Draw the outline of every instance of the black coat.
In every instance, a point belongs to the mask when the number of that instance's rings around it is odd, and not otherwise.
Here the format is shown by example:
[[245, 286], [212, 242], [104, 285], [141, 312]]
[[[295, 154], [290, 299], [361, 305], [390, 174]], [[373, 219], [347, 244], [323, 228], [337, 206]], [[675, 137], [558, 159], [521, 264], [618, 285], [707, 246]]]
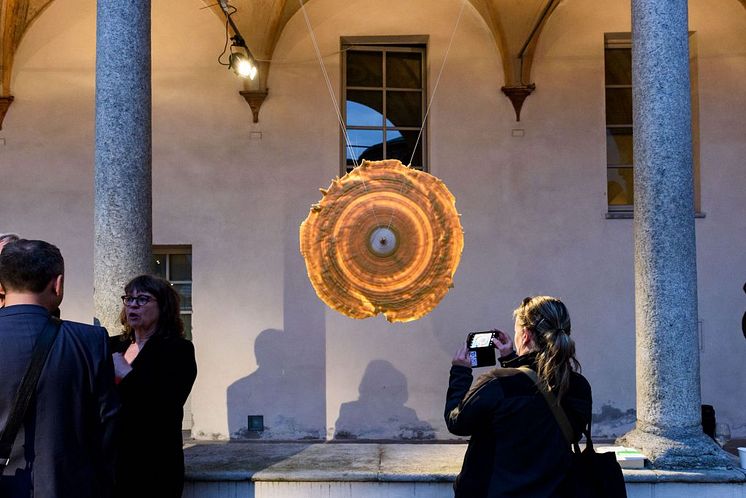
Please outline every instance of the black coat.
[[[452, 366], [445, 410], [445, 418], [449, 431], [456, 435], [471, 436], [461, 471], [454, 484], [455, 498], [501, 498], [505, 497], [532, 498], [571, 496], [564, 489], [566, 476], [571, 460], [570, 448], [543, 396], [530, 378], [523, 374], [505, 377], [494, 376], [495, 369], [479, 377], [472, 388], [472, 369], [460, 366]], [[590, 422], [592, 402], [590, 385], [582, 375], [574, 373], [562, 403], [578, 440], [584, 426]], [[527, 366], [535, 370], [535, 353], [501, 362], [504, 367]]]
[[[139, 497], [180, 498], [183, 487], [184, 467], [182, 432], [183, 406], [191, 390], [197, 372], [193, 344], [185, 339], [154, 336], [148, 340], [131, 365], [133, 370], [117, 384], [122, 402], [116, 490], [116, 495], [130, 498]], [[130, 343], [119, 336], [111, 338], [112, 351], [124, 353]]]
[[[51, 349], [38, 383], [35, 398], [30, 405], [23, 425], [17, 436], [9, 464], [0, 480], [0, 498], [27, 498], [31, 496], [46, 498], [98, 498], [110, 496], [113, 483], [113, 460], [114, 428], [119, 404], [114, 387], [113, 368], [108, 348], [108, 335], [102, 327], [64, 321]], [[0, 309], [0, 428], [6, 424], [11, 404], [30, 359], [33, 346], [49, 317], [47, 309], [34, 305], [15, 305]]]

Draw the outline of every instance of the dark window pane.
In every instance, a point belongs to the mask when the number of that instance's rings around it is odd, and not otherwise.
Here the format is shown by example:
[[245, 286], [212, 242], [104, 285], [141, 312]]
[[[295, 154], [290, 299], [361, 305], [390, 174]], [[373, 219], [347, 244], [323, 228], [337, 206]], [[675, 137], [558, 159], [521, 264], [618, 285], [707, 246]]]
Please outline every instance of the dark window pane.
[[181, 314], [182, 321], [183, 321], [185, 337], [188, 340], [192, 340], [192, 314]]
[[619, 125], [632, 124], [632, 90], [627, 88], [606, 88], [606, 123], [610, 125]]
[[347, 92], [346, 117], [347, 126], [383, 126], [383, 96], [382, 91], [371, 91], [351, 90]]
[[151, 261], [151, 273], [166, 279], [166, 274], [167, 256], [164, 254], [153, 254]]
[[407, 166], [412, 159], [412, 166], [418, 169], [422, 169], [422, 137], [420, 137], [420, 141], [417, 147], [416, 154], [412, 158], [412, 152], [420, 130], [411, 130], [406, 131], [392, 130], [387, 132], [387, 159], [397, 159]]
[[382, 87], [382, 52], [353, 51], [347, 51], [347, 59], [346, 82], [348, 87], [360, 86], [373, 87]]
[[388, 52], [386, 56], [386, 81], [387, 87], [406, 88], [411, 88], [422, 89], [421, 53], [406, 53]]
[[612, 49], [608, 48], [605, 51], [605, 77], [606, 85], [631, 85], [631, 76], [632, 72], [631, 63], [631, 49], [627, 48]]
[[633, 148], [632, 127], [626, 127], [624, 128], [607, 128], [606, 141], [607, 139], [607, 165], [633, 165]]
[[172, 254], [170, 257], [170, 280], [175, 281], [190, 281], [192, 278], [192, 266], [191, 255], [185, 254]]
[[632, 205], [634, 200], [633, 195], [633, 168], [628, 167], [624, 168], [607, 168], [607, 186], [608, 204], [611, 206], [619, 206]]
[[420, 127], [422, 117], [421, 92], [412, 92], [408, 91], [400, 92], [393, 92], [387, 92], [386, 116], [388, 125], [396, 127]]
[[181, 300], [180, 306], [181, 310], [192, 310], [192, 284], [173, 284], [173, 287], [179, 295]]
[[384, 158], [383, 153], [383, 130], [348, 130], [348, 134], [350, 146], [346, 148], [347, 166], [354, 167], [353, 157], [359, 164], [363, 159], [372, 160], [380, 160]]

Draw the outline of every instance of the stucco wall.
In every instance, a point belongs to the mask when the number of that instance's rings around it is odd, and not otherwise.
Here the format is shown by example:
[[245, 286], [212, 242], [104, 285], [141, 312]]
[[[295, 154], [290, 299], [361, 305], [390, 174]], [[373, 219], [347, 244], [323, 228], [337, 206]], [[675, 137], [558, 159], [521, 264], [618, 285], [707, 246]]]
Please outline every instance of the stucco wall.
[[[225, 438], [245, 427], [247, 415], [263, 414], [269, 438], [332, 437], [407, 438], [448, 438], [441, 415], [451, 356], [468, 331], [496, 327], [512, 331], [511, 310], [526, 295], [543, 293], [561, 296], [570, 308], [579, 358], [594, 389], [595, 434], [622, 434], [634, 419], [634, 306], [631, 220], [606, 220], [603, 33], [629, 31], [629, 5], [608, 0], [563, 1], [544, 29], [532, 71], [538, 89], [526, 101], [518, 124], [509, 101], [500, 93], [503, 71], [491, 34], [470, 4], [463, 13], [429, 116], [430, 172], [444, 180], [456, 197], [465, 232], [465, 248], [453, 289], [433, 312], [417, 322], [392, 325], [379, 318], [356, 322], [328, 309], [314, 296], [298, 248], [298, 226], [339, 168], [339, 132], [335, 114], [301, 13], [289, 22], [278, 43], [268, 82], [270, 92], [256, 125], [238, 91], [241, 83], [214, 62], [224, 43], [222, 23], [197, 0], [159, 0], [153, 3], [153, 159], [154, 243], [193, 245], [194, 336], [200, 373], [193, 392], [194, 434], [201, 438]], [[56, 0], [27, 33], [17, 54], [12, 89], [16, 98], [5, 120], [0, 147], [0, 229], [57, 242], [66, 257], [68, 277], [63, 314], [67, 319], [92, 320], [93, 172], [95, 2]], [[701, 208], [707, 217], [697, 220], [700, 317], [703, 324], [702, 396], [737, 435], [746, 433], [742, 388], [746, 374], [739, 370], [744, 344], [739, 327], [746, 300], [740, 288], [744, 281], [746, 230], [743, 168], [746, 101], [746, 9], [735, 0], [691, 1], [691, 30], [696, 32], [700, 126]], [[314, 0], [306, 6], [327, 69], [338, 93], [340, 36], [428, 34], [429, 82], [431, 93], [462, 2], [439, 0], [436, 10], [428, 0]], [[512, 137], [512, 129], [523, 129], [524, 137]]]

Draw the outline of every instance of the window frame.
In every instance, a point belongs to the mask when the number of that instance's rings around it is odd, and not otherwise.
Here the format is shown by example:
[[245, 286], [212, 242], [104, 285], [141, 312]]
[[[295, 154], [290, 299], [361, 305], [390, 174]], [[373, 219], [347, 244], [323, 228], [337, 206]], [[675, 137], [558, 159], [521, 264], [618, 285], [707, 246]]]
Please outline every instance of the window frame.
[[[412, 167], [429, 172], [428, 131], [427, 121], [422, 126], [427, 110], [428, 97], [427, 62], [429, 37], [425, 35], [412, 35], [408, 36], [346, 36], [340, 38], [340, 63], [341, 95], [340, 112], [346, 130], [363, 130], [382, 131], [383, 158], [387, 158], [387, 148], [386, 131], [422, 131], [419, 142], [417, 146], [421, 151], [422, 164]], [[386, 118], [386, 105], [389, 92], [405, 91], [410, 92], [416, 89], [408, 88], [388, 87], [386, 79], [386, 56], [388, 52], [401, 53], [421, 53], [421, 87], [415, 90], [420, 91], [420, 126], [388, 126]], [[380, 90], [383, 96], [382, 107], [383, 117], [381, 126], [359, 125], [347, 125], [347, 90]], [[378, 87], [352, 86], [347, 86], [347, 54], [350, 50], [382, 53], [382, 86]], [[340, 129], [340, 174], [344, 175], [353, 168], [347, 166], [347, 145], [344, 132]]]
[[[689, 36], [690, 87], [691, 107], [692, 166], [693, 170], [695, 218], [704, 218], [705, 214], [701, 210], [699, 119], [698, 63], [696, 32], [690, 31]], [[622, 88], [627, 85], [609, 85], [606, 80], [606, 49], [632, 49], [632, 37], [630, 32], [612, 32], [604, 34], [604, 120], [605, 138], [610, 128], [621, 128], [629, 126], [632, 128], [634, 141], [634, 121], [629, 125], [609, 125], [607, 121], [607, 113], [606, 90], [610, 88]], [[634, 171], [634, 156], [630, 165], [616, 165], [610, 166], [608, 162], [608, 140], [604, 145], [606, 160], [606, 186], [604, 190], [606, 193], [607, 219], [633, 219], [634, 203], [634, 181], [632, 187], [633, 204], [625, 205], [613, 205], [609, 204], [608, 192], [609, 168], [628, 167]], [[631, 78], [629, 88], [633, 88]]]
[[[190, 285], [193, 291], [193, 273], [191, 280], [171, 280], [170, 276], [171, 270], [171, 256], [176, 255], [187, 255], [192, 256], [192, 245], [152, 245], [152, 257], [165, 256], [166, 260], [164, 264], [165, 272], [165, 278], [171, 285]], [[193, 323], [192, 319], [193, 315], [193, 301], [190, 300], [190, 305], [188, 308], [180, 307], [180, 316], [189, 315], [190, 321], [189, 339], [191, 342], [193, 335], [192, 333]], [[189, 270], [193, 272], [193, 265]]]

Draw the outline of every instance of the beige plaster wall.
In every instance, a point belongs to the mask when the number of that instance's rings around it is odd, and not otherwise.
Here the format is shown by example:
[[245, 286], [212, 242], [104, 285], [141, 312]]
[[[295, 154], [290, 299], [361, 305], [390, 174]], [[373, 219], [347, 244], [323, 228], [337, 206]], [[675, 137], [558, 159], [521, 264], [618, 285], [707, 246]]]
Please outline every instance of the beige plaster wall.
[[[467, 240], [454, 288], [431, 314], [411, 324], [390, 324], [381, 319], [352, 320], [326, 308], [313, 294], [298, 248], [298, 226], [339, 168], [339, 136], [337, 120], [301, 13], [292, 18], [279, 40], [268, 82], [270, 92], [256, 125], [238, 92], [242, 84], [214, 62], [224, 43], [222, 23], [197, 0], [153, 1], [153, 159], [154, 243], [193, 245], [194, 335], [200, 373], [192, 397], [195, 436], [224, 439], [242, 431], [247, 415], [264, 414], [268, 438], [331, 437], [448, 438], [441, 415], [451, 355], [468, 331], [496, 327], [511, 330], [511, 310], [526, 294], [545, 293], [563, 297], [571, 310], [580, 359], [594, 389], [597, 434], [620, 434], [628, 429], [634, 407], [634, 310], [631, 220], [606, 220], [603, 60], [603, 32], [629, 31], [629, 4], [610, 1], [574, 0], [560, 5], [543, 32], [532, 71], [538, 89], [525, 103], [520, 124], [515, 122], [511, 104], [500, 92], [502, 69], [492, 36], [471, 6], [466, 6], [433, 102], [429, 126], [431, 172], [445, 181], [456, 197]], [[0, 133], [0, 229], [57, 242], [67, 259], [68, 283], [63, 313], [68, 319], [92, 320], [93, 172], [95, 1], [56, 0], [26, 35], [17, 56], [12, 88], [16, 98]], [[697, 32], [699, 74], [702, 208], [707, 218], [697, 220], [700, 308], [703, 325], [703, 397], [736, 432], [746, 433], [741, 386], [746, 379], [737, 369], [744, 343], [739, 328], [746, 301], [740, 289], [744, 279], [744, 182], [743, 168], [746, 100], [746, 9], [735, 0], [691, 1], [691, 29]], [[336, 93], [339, 89], [339, 36], [429, 34], [429, 81], [431, 94], [462, 2], [454, 0], [425, 1], [313, 0], [306, 7]], [[512, 137], [513, 129], [523, 130], [524, 137]]]

